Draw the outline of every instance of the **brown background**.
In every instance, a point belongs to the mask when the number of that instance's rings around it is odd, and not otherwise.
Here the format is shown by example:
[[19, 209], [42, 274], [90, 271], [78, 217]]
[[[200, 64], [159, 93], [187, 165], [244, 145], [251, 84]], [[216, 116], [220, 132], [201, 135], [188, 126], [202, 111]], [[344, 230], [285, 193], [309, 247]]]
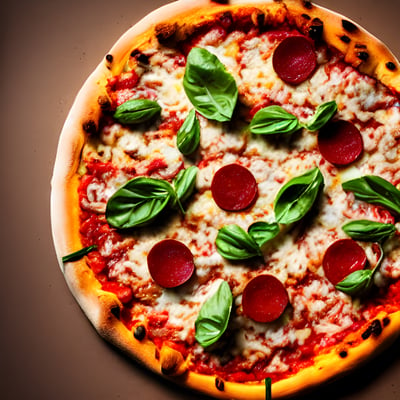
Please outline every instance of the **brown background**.
[[[175, 388], [149, 373], [143, 371], [134, 363], [124, 357], [99, 338], [69, 292], [57, 263], [51, 238], [49, 211], [50, 181], [59, 133], [75, 95], [86, 78], [121, 34], [146, 13], [168, 1], [165, 0], [36, 0], [19, 0], [2, 7], [0, 29], [0, 102], [1, 118], [0, 171], [1, 185], [0, 208], [1, 212], [0, 297], [0, 399], [110, 400], [115, 399], [155, 400], [186, 399], [200, 400], [205, 398]], [[342, 400], [400, 399], [400, 341], [392, 348], [356, 373], [327, 387], [307, 399]], [[400, 57], [399, 23], [400, 0], [320, 0], [315, 2], [329, 7], [354, 19], [388, 44], [396, 55]]]

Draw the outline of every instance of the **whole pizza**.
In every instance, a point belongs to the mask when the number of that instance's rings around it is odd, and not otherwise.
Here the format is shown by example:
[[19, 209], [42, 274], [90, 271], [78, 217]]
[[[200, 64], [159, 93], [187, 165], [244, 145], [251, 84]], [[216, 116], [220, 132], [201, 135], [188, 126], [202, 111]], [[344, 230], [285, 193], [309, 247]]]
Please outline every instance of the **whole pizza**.
[[180, 0], [156, 10], [125, 33], [109, 51], [79, 92], [61, 133], [52, 182], [52, 225], [56, 250], [66, 280], [74, 296], [100, 335], [153, 371], [176, 383], [220, 399], [275, 399], [292, 396], [343, 375], [388, 346], [400, 334], [400, 246], [399, 235], [400, 197], [400, 97], [400, 65], [392, 53], [377, 39], [349, 19], [304, 0], [249, 1]]

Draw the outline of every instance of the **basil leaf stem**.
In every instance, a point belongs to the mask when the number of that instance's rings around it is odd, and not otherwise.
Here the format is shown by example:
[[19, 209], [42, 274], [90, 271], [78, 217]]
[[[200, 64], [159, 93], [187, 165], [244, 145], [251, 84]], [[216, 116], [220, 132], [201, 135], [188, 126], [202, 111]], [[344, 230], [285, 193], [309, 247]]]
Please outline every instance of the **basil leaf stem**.
[[80, 259], [94, 250], [97, 249], [97, 245], [90, 245], [92, 246], [85, 247], [77, 251], [62, 257], [62, 262], [65, 263], [79, 260]]
[[359, 270], [355, 271], [350, 274], [343, 280], [334, 286], [337, 288], [337, 289], [351, 296], [360, 296], [364, 295], [372, 288], [373, 284], [373, 275], [378, 269], [383, 259], [384, 253], [382, 248], [380, 244], [377, 244], [379, 251], [379, 258], [376, 264], [373, 269], [367, 269]]
[[355, 220], [350, 222], [349, 222], [342, 227], [343, 230], [347, 235], [356, 240], [375, 242], [382, 242], [391, 236], [396, 232], [396, 227], [392, 224], [366, 220]]
[[332, 117], [336, 114], [337, 110], [337, 105], [336, 101], [330, 101], [319, 105], [316, 110], [315, 114], [309, 122], [303, 125], [306, 129], [313, 132], [319, 130], [330, 121]]
[[262, 256], [262, 253], [256, 241], [247, 232], [237, 225], [234, 224], [230, 225], [226, 225], [219, 230], [215, 243], [216, 243], [217, 251], [225, 258], [231, 260], [243, 260], [252, 258], [258, 256]]
[[225, 280], [220, 285], [216, 293], [207, 300], [205, 302], [202, 306], [195, 322], [195, 337], [199, 344], [204, 347], [208, 347], [217, 341], [223, 334], [227, 328], [232, 308], [233, 298], [229, 285]]
[[370, 175], [366, 175], [366, 176], [348, 181], [343, 183], [342, 186], [344, 190], [353, 192], [357, 200], [358, 199], [373, 204], [380, 205], [397, 214], [400, 215], [400, 191], [390, 182], [378, 176]]
[[200, 123], [193, 108], [189, 113], [182, 125], [178, 131], [177, 136], [177, 146], [179, 150], [182, 154], [187, 155], [192, 154], [196, 150], [199, 145], [200, 141]]
[[148, 121], [156, 116], [161, 113], [161, 108], [159, 104], [155, 101], [147, 99], [133, 99], [125, 102], [117, 107], [114, 115], [114, 119], [121, 123], [126, 124], [137, 124]]
[[216, 56], [205, 49], [194, 47], [188, 54], [186, 67], [183, 82], [184, 89], [187, 96], [197, 111], [206, 118], [222, 122], [230, 121], [232, 117], [236, 104], [238, 96], [238, 91], [236, 83], [232, 75], [226, 69]]
[[248, 234], [253, 238], [260, 248], [266, 243], [278, 235], [279, 231], [280, 231], [279, 224], [275, 222], [271, 223], [264, 222], [262, 221], [258, 221], [249, 226], [248, 230]]
[[274, 209], [277, 222], [284, 224], [288, 224], [299, 220], [304, 217], [313, 205], [321, 188], [323, 187], [324, 183], [323, 176], [318, 168], [316, 167], [302, 175], [292, 179], [281, 188], [276, 197], [274, 203]]
[[256, 134], [268, 135], [273, 134], [287, 134], [294, 133], [302, 127], [297, 117], [288, 112], [281, 107], [276, 105], [272, 105], [259, 110], [254, 116], [249, 127], [251, 133]]
[[271, 386], [272, 382], [271, 378], [266, 378], [265, 381], [266, 395], [265, 399], [268, 400], [272, 400]]

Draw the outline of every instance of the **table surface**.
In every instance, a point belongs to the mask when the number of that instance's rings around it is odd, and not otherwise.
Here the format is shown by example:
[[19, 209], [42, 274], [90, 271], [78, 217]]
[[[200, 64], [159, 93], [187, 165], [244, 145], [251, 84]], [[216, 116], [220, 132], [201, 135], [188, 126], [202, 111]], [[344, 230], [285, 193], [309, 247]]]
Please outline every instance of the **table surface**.
[[[0, 204], [4, 212], [2, 217], [1, 266], [0, 392], [3, 399], [110, 400], [114, 399], [167, 400], [202, 400], [207, 398], [177, 388], [141, 368], [102, 340], [81, 311], [68, 289], [57, 263], [51, 236], [49, 204], [50, 200], [50, 182], [59, 134], [73, 100], [84, 81], [120, 36], [135, 22], [167, 0], [103, 0], [35, 1], [21, 0], [2, 7], [3, 16], [0, 28], [1, 62], [0, 101], [2, 128], [1, 132], [2, 144], [0, 148], [2, 193]], [[386, 352], [353, 374], [326, 387], [306, 398], [309, 400], [368, 400], [377, 399], [392, 400], [400, 398], [400, 347], [398, 342]], [[396, 55], [400, 58], [400, 42], [398, 38], [400, 0], [317, 0], [316, 3], [335, 10], [355, 20], [388, 45]]]

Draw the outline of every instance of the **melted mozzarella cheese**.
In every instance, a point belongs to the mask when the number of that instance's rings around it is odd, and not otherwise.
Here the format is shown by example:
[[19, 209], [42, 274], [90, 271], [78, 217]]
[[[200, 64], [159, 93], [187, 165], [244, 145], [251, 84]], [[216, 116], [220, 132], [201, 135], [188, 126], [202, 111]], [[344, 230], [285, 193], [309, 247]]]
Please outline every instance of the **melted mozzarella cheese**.
[[[168, 311], [168, 325], [176, 328], [178, 340], [193, 341], [194, 324], [201, 306], [215, 291], [223, 278], [232, 283], [238, 314], [233, 317], [235, 333], [231, 354], [247, 357], [249, 365], [274, 354], [268, 367], [269, 372], [281, 372], [288, 369], [280, 349], [286, 346], [303, 345], [314, 334], [332, 335], [344, 331], [363, 316], [363, 311], [346, 295], [337, 291], [325, 278], [321, 265], [325, 249], [336, 239], [344, 236], [341, 226], [351, 217], [359, 217], [357, 205], [341, 188], [341, 182], [370, 172], [396, 182], [400, 181], [399, 150], [396, 141], [399, 137], [400, 111], [398, 107], [380, 109], [379, 105], [391, 103], [387, 90], [350, 68], [335, 64], [337, 60], [327, 61], [324, 50], [318, 53], [318, 67], [311, 79], [295, 87], [286, 84], [278, 78], [272, 66], [271, 55], [276, 44], [267, 34], [246, 39], [244, 32], [233, 32], [225, 38], [213, 31], [198, 44], [216, 55], [236, 80], [241, 101], [250, 108], [266, 101], [281, 105], [304, 122], [312, 116], [317, 106], [323, 102], [336, 100], [339, 106], [337, 117], [363, 123], [373, 119], [382, 125], [360, 127], [366, 151], [361, 161], [346, 169], [336, 170], [321, 159], [317, 144], [317, 134], [304, 130], [293, 138], [282, 137], [277, 140], [249, 134], [246, 129], [247, 120], [236, 126], [209, 121], [200, 116], [201, 140], [197, 158], [184, 158], [176, 148], [175, 139], [158, 132], [156, 123], [149, 127], [126, 128], [117, 123], [103, 128], [98, 143], [89, 142], [85, 147], [84, 158], [94, 157], [111, 162], [119, 168], [120, 174], [90, 183], [82, 207], [103, 214], [107, 200], [128, 177], [122, 170], [130, 165], [137, 175], [146, 175], [152, 159], [162, 159], [167, 165], [166, 175], [175, 176], [184, 162], [187, 167], [196, 161], [199, 168], [196, 183], [197, 191], [188, 203], [184, 219], [177, 211], [167, 222], [159, 221], [154, 226], [133, 234], [135, 242], [128, 250], [125, 257], [110, 267], [109, 277], [136, 287], [151, 287], [153, 283], [147, 268], [147, 255], [154, 244], [166, 237], [172, 237], [185, 243], [191, 250], [195, 259], [197, 285], [173, 290], [161, 290], [151, 306], [153, 311]], [[216, 252], [215, 239], [220, 228], [228, 224], [237, 224], [246, 230], [255, 221], [275, 222], [273, 204], [277, 193], [284, 183], [318, 165], [325, 179], [323, 198], [319, 205], [319, 214], [305, 231], [283, 227], [278, 237], [264, 247], [264, 261], [255, 267], [243, 262], [231, 263]], [[164, 49], [156, 52], [151, 58], [152, 67], [141, 72], [140, 91], [129, 95], [140, 97], [144, 88], [151, 88], [163, 110], [160, 118], [166, 118], [175, 113], [182, 121], [192, 107], [181, 85], [185, 68], [176, 65], [173, 51]], [[258, 324], [240, 314], [241, 292], [250, 275], [271, 273], [286, 285], [290, 298], [290, 307], [283, 318], [270, 324]], [[231, 213], [219, 209], [213, 200], [210, 188], [213, 175], [222, 166], [236, 162], [244, 165], [252, 172], [258, 184], [259, 197], [253, 207], [243, 212]], [[400, 251], [398, 243], [392, 242], [376, 280], [382, 286], [388, 278], [400, 278]], [[109, 256], [119, 245], [107, 240], [100, 251]], [[205, 351], [199, 346], [194, 346], [194, 356], [200, 356]], [[134, 318], [143, 320], [143, 309], [138, 307]]]

